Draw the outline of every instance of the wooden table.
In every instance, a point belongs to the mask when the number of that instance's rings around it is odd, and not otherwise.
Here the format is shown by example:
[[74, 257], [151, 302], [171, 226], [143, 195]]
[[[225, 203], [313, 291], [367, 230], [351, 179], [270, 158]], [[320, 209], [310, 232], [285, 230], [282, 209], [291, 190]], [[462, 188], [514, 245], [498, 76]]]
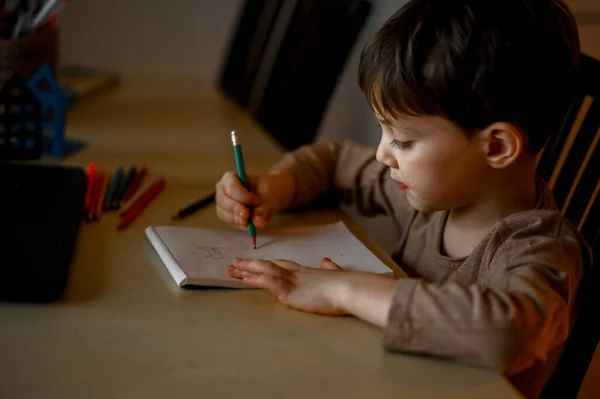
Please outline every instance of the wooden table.
[[[94, 160], [102, 168], [113, 169], [120, 165], [146, 164], [152, 172], [163, 172], [168, 182], [165, 190], [126, 231], [117, 231], [117, 216], [113, 213], [105, 214], [99, 222], [82, 225], [68, 286], [63, 299], [55, 304], [0, 304], [0, 398], [163, 398], [167, 397], [306, 398], [318, 397], [369, 398], [519, 398], [515, 390], [498, 374], [439, 360], [387, 353], [382, 349], [381, 330], [350, 317], [333, 318], [311, 315], [286, 308], [265, 292], [211, 289], [179, 290], [142, 231], [147, 224], [171, 224], [170, 216], [176, 209], [212, 191], [224, 171], [234, 168], [229, 132], [235, 127], [243, 144], [248, 171], [266, 171], [283, 151], [234, 106], [210, 86], [190, 76], [156, 77], [139, 76], [127, 78], [121, 88], [76, 106], [69, 114], [68, 136], [85, 139], [89, 147], [62, 163], [83, 166]], [[275, 225], [334, 222], [345, 216], [338, 211], [325, 210], [301, 217], [291, 215], [279, 217]], [[211, 207], [175, 224], [181, 225], [224, 228]], [[373, 243], [350, 221], [350, 227], [373, 249]]]

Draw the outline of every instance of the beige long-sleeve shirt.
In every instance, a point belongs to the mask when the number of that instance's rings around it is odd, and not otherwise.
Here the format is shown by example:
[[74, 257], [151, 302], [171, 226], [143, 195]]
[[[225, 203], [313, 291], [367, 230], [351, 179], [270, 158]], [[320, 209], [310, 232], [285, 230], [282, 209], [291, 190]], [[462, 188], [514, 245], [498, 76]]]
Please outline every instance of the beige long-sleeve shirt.
[[469, 256], [458, 258], [445, 257], [440, 250], [443, 231], [448, 212], [420, 213], [410, 206], [405, 195], [389, 177], [389, 168], [375, 161], [375, 149], [348, 142], [321, 141], [288, 154], [274, 169], [289, 168], [293, 170], [297, 185], [293, 207], [307, 205], [320, 198], [334, 199], [340, 203], [354, 204], [363, 215], [387, 214], [393, 217], [401, 239], [392, 257], [412, 278], [401, 279], [397, 282], [387, 323], [384, 330], [383, 344], [387, 350], [431, 354], [498, 370], [506, 375], [527, 398], [536, 398], [551, 374], [561, 354], [576, 313], [576, 294], [585, 264], [591, 261], [588, 247], [575, 228], [559, 214], [549, 187], [542, 181], [538, 181], [538, 200], [534, 209], [514, 214], [497, 223]]

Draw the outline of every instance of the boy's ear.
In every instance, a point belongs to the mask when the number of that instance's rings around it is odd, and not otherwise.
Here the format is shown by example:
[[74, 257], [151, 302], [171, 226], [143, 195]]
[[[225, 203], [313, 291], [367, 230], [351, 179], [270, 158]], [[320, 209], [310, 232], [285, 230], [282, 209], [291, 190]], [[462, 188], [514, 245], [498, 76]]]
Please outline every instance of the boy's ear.
[[492, 167], [498, 169], [504, 168], [509, 166], [517, 160], [524, 150], [526, 145], [526, 136], [522, 129], [513, 124], [504, 122], [498, 122], [492, 124], [481, 132], [487, 163]]

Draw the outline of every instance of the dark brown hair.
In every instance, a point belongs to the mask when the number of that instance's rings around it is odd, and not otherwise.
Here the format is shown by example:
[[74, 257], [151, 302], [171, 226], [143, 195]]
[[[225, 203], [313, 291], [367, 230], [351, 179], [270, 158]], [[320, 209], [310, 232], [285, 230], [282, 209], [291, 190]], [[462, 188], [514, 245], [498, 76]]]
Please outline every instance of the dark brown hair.
[[578, 69], [580, 50], [577, 28], [572, 15], [562, 0], [411, 0], [391, 17], [374, 36], [362, 52], [359, 70], [359, 84], [372, 108], [384, 118], [400, 118], [404, 115], [437, 115], [453, 121], [468, 133], [484, 128], [497, 121], [515, 123], [527, 132], [529, 151], [539, 152], [550, 135], [557, 131], [571, 98], [575, 73]]

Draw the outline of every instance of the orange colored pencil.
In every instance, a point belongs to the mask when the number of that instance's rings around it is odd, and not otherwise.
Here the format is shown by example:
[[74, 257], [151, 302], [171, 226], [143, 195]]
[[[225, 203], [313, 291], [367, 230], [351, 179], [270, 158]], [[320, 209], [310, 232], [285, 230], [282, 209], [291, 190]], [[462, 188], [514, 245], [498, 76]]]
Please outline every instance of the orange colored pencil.
[[96, 205], [95, 218], [96, 220], [100, 220], [103, 211], [104, 199], [106, 195], [108, 189], [108, 185], [110, 180], [110, 174], [107, 172], [102, 174], [100, 189], [98, 200]]
[[156, 196], [164, 189], [165, 185], [165, 179], [159, 179], [137, 200], [131, 209], [124, 214], [122, 219], [118, 227], [119, 230], [125, 229], [129, 224], [131, 224]]

